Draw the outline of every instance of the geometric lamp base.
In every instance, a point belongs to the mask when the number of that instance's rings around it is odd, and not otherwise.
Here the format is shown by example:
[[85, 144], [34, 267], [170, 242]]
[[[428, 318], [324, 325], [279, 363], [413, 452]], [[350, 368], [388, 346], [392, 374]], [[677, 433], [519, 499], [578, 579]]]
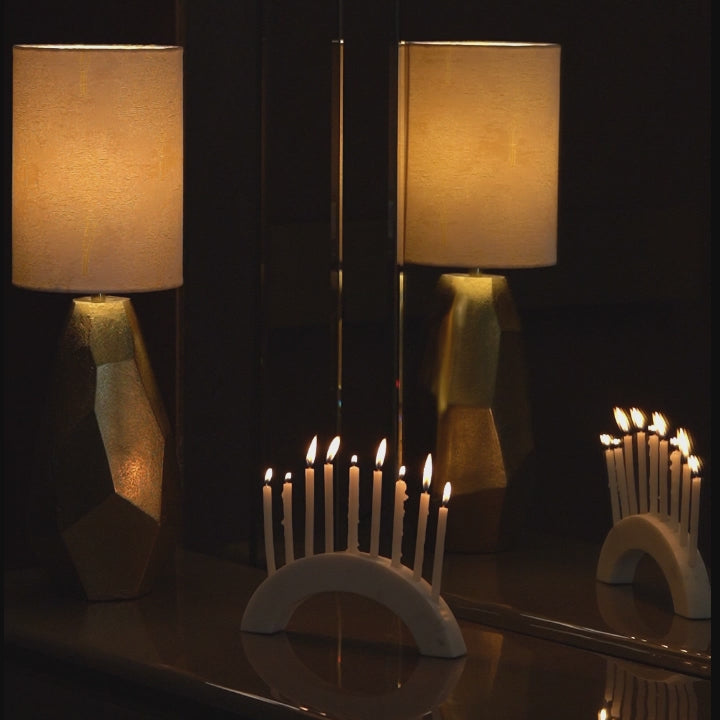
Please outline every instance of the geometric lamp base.
[[448, 526], [445, 547], [450, 552], [485, 553], [509, 549], [514, 545], [524, 521], [534, 479], [534, 449], [520, 321], [505, 277], [485, 274], [448, 274], [440, 276], [436, 292], [439, 321], [430, 381], [437, 404], [437, 431], [432, 494], [438, 502], [445, 483], [451, 482], [453, 502], [453, 523]]
[[53, 526], [40, 529], [46, 534], [46, 553], [53, 556], [53, 570], [65, 584], [75, 585], [89, 601], [133, 599], [147, 593], [167, 562], [175, 546], [179, 527], [179, 472], [173, 435], [151, 368], [136, 316], [129, 298], [109, 297], [75, 299], [60, 344], [55, 373], [51, 406], [50, 488], [54, 507]]

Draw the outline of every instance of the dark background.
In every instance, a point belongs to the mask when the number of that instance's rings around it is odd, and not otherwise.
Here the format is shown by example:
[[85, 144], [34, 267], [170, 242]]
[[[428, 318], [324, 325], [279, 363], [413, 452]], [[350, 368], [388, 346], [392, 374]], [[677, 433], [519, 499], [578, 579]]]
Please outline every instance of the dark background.
[[[548, 41], [562, 44], [560, 177], [558, 263], [554, 268], [507, 272], [523, 323], [536, 449], [536, 480], [528, 527], [574, 539], [601, 542], [611, 523], [604, 462], [598, 435], [614, 431], [613, 406], [664, 411], [674, 428], [687, 427], [703, 465], [701, 551], [710, 569], [711, 412], [710, 397], [710, 0], [489, 2], [345, 0], [296, 0], [75, 1], [7, 0], [4, 5], [4, 199], [3, 250], [4, 434], [3, 459], [5, 568], [32, 563], [30, 512], [33, 478], [44, 459], [39, 451], [50, 362], [71, 298], [17, 289], [11, 286], [11, 49], [14, 42], [179, 43], [185, 47], [185, 284], [181, 290], [132, 296], [159, 382], [176, 427], [184, 484], [183, 542], [189, 548], [242, 560], [252, 551], [260, 484], [266, 466], [300, 477], [311, 436], [319, 434], [321, 455], [338, 428], [343, 432], [342, 463], [359, 454], [366, 488], [379, 438], [394, 434], [393, 249], [388, 243], [389, 91], [390, 50], [396, 40], [459, 39]], [[333, 174], [331, 44], [341, 36], [345, 46], [343, 229], [343, 411], [336, 409], [337, 298], [331, 203]]]

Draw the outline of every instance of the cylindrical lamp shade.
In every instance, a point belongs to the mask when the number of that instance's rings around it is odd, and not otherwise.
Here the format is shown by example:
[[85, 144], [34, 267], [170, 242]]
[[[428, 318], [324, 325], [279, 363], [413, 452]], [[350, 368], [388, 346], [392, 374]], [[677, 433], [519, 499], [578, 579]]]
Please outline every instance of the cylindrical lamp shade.
[[183, 48], [174, 46], [19, 45], [13, 48], [12, 280], [15, 285], [36, 290], [80, 293], [143, 292], [179, 287], [183, 281]]
[[550, 266], [556, 264], [560, 80], [560, 45], [550, 44], [475, 42], [402, 42], [398, 48], [398, 264], [410, 263], [459, 268], [514, 268]]

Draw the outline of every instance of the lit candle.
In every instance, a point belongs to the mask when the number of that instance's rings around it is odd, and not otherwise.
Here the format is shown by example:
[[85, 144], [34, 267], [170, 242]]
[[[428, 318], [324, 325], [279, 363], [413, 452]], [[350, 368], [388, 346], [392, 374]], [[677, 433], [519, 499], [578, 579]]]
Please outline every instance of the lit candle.
[[447, 482], [444, 488], [442, 500], [442, 505], [438, 511], [438, 515], [436, 541], [432, 577], [432, 586], [431, 591], [433, 599], [437, 600], [439, 596], [441, 586], [444, 549], [447, 521], [448, 504], [451, 492], [451, 484]]
[[428, 454], [424, 467], [423, 478], [423, 490], [420, 496], [414, 563], [414, 579], [419, 580], [422, 576], [424, 554], [424, 550], [430, 495], [429, 491], [431, 482], [432, 472], [432, 461], [431, 454]]
[[624, 434], [623, 440], [624, 446], [625, 475], [630, 514], [637, 514], [638, 510], [637, 501], [637, 494], [635, 488], [634, 455], [632, 437], [630, 433], [630, 424], [628, 416], [621, 408], [614, 407], [614, 416], [619, 428]]
[[405, 466], [401, 466], [398, 472], [399, 477], [395, 484], [394, 511], [391, 562], [392, 567], [398, 567], [401, 563], [401, 555], [403, 530], [404, 512], [404, 503], [407, 498], [406, 491], [406, 482], [404, 481], [405, 471]]
[[625, 473], [625, 465], [623, 455], [623, 448], [619, 446], [620, 441], [617, 441], [618, 446], [613, 449], [615, 464], [615, 470], [620, 501], [620, 506], [621, 510], [620, 515], [621, 518], [627, 517], [630, 513], [626, 478]]
[[333, 462], [340, 443], [340, 438], [336, 436], [331, 443], [326, 454], [326, 461], [324, 465], [324, 486], [325, 508], [325, 552], [334, 552], [333, 503], [334, 471], [334, 466]]
[[688, 543], [688, 537], [690, 522], [691, 481], [692, 473], [689, 457], [690, 444], [689, 439], [683, 438], [679, 448], [685, 461], [682, 465], [682, 469], [680, 499], [680, 545], [685, 547]]
[[377, 557], [379, 553], [380, 521], [382, 489], [382, 468], [385, 458], [387, 441], [384, 438], [379, 445], [376, 457], [375, 468], [373, 472], [372, 505], [371, 537], [370, 542], [370, 556]]
[[653, 423], [647, 427], [650, 433], [648, 438], [649, 456], [649, 512], [653, 514], [657, 514], [659, 510], [659, 470], [658, 466], [659, 454], [659, 441], [658, 428], [655, 422], [658, 413], [653, 413]]
[[668, 424], [666, 418], [660, 413], [653, 414], [653, 423], [659, 438], [658, 473], [659, 495], [659, 514], [662, 519], [667, 519], [669, 515], [668, 498], [669, 447], [667, 438], [665, 437], [668, 429]]
[[353, 455], [351, 459], [351, 464], [349, 470], [348, 511], [347, 550], [350, 552], [358, 552], [358, 546], [359, 501], [359, 471], [357, 455]]
[[689, 438], [686, 431], [680, 427], [677, 432], [676, 436], [671, 442], [675, 448], [670, 454], [670, 519], [671, 525], [675, 530], [679, 529], [680, 517], [680, 494], [682, 463], [682, 457], [689, 448]]
[[620, 518], [619, 500], [616, 474], [615, 469], [614, 452], [611, 446], [619, 441], [607, 434], [603, 434], [599, 437], [601, 442], [606, 448], [605, 455], [608, 479], [608, 485], [611, 505], [612, 519], [613, 526], [617, 523]]
[[637, 468], [639, 497], [639, 513], [648, 513], [647, 463], [647, 449], [645, 428], [646, 420], [645, 414], [637, 408], [630, 408], [630, 415], [636, 431]]
[[272, 469], [269, 468], [265, 474], [263, 488], [264, 533], [265, 551], [268, 576], [272, 575], [276, 571], [272, 521], [272, 489], [270, 484], [272, 477]]
[[317, 442], [317, 435], [312, 440], [306, 456], [305, 483], [305, 556], [312, 556], [314, 551], [314, 465], [316, 456]]
[[691, 509], [690, 536], [688, 552], [688, 560], [690, 567], [695, 567], [697, 560], [697, 554], [699, 521], [700, 495], [701, 490], [700, 463], [699, 459], [695, 455], [688, 456], [688, 463], [693, 474], [691, 492]]
[[292, 489], [291, 474], [289, 471], [285, 476], [282, 490], [283, 512], [283, 518], [285, 549], [285, 563], [288, 564], [294, 560], [293, 526], [292, 517]]

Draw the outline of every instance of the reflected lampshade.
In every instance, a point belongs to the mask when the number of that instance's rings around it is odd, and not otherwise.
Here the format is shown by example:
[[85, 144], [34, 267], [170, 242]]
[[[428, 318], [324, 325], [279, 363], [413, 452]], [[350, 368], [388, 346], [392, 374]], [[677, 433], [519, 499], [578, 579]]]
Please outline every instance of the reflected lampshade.
[[398, 262], [461, 268], [520, 268], [549, 266], [556, 264], [559, 137], [560, 45], [550, 44], [482, 42], [403, 42], [398, 45]]
[[183, 285], [183, 52], [182, 47], [148, 46], [18, 45], [13, 48], [13, 117], [12, 280], [15, 285], [35, 290], [82, 293], [134, 292], [164, 290]]

